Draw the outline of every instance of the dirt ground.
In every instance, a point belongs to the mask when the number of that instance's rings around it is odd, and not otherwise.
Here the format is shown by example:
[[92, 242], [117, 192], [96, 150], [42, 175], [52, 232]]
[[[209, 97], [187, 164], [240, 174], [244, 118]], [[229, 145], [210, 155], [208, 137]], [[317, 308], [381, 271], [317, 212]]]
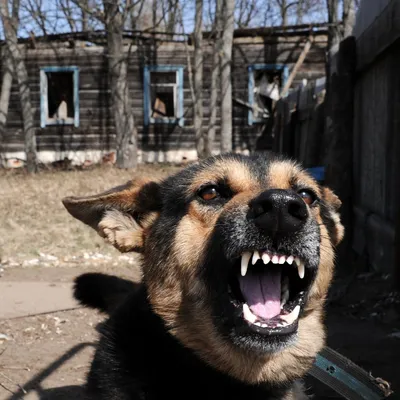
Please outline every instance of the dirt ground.
[[[72, 310], [17, 318], [0, 321], [0, 333], [7, 335], [7, 340], [0, 340], [0, 400], [31, 399], [50, 400], [67, 399], [83, 399], [82, 388], [92, 355], [97, 336], [96, 326], [103, 320], [103, 316], [96, 312], [83, 308], [79, 308]], [[386, 277], [372, 276], [360, 276], [350, 287], [347, 294], [338, 302], [329, 306], [327, 322], [329, 335], [328, 344], [336, 350], [347, 356], [368, 371], [389, 381], [396, 393], [390, 399], [400, 399], [400, 331], [399, 308], [400, 298], [390, 291], [390, 282]], [[38, 266], [6, 268], [0, 280], [10, 282], [68, 282], [81, 273], [91, 271], [99, 271], [139, 280], [140, 274], [136, 267], [107, 267], [103, 265], [90, 267], [84, 266], [51, 268]], [[336, 399], [340, 398], [325, 387], [308, 382], [309, 393], [315, 394], [317, 399]]]
[[[133, 177], [132, 172], [103, 167], [87, 171], [65, 171], [54, 174], [49, 172], [30, 177], [21, 172], [0, 172], [0, 283], [31, 282], [43, 282], [53, 285], [72, 282], [74, 277], [84, 272], [95, 271], [118, 275], [138, 281], [140, 277], [135, 257], [121, 255], [108, 246], [92, 231], [69, 216], [60, 203], [60, 199], [66, 195], [78, 195], [96, 193], [122, 183]], [[97, 336], [96, 326], [103, 320], [103, 316], [86, 308], [74, 307], [68, 310], [2, 319], [0, 314], [0, 400], [33, 399], [47, 400], [83, 399], [82, 388], [92, 355]], [[395, 393], [390, 399], [400, 399], [400, 296], [391, 290], [391, 277], [368, 274], [358, 276], [329, 306], [327, 316], [328, 344], [373, 374], [390, 382]], [[340, 399], [323, 386], [306, 383], [310, 394], [315, 394], [315, 399]], [[143, 165], [137, 174], [155, 176], [162, 176], [177, 169], [169, 166], [148, 167]], [[15, 293], [15, 301], [29, 302], [30, 293]], [[338, 284], [335, 289], [343, 289], [344, 285]], [[0, 312], [2, 298], [0, 292]]]

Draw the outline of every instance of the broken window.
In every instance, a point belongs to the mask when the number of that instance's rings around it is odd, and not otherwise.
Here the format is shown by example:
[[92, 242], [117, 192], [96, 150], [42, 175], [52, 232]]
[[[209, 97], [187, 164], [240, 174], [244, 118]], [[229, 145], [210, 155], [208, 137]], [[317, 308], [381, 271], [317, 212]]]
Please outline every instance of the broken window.
[[280, 96], [280, 92], [286, 79], [287, 73], [287, 68], [283, 66], [257, 65], [249, 66], [249, 124], [260, 122], [265, 122], [265, 120], [271, 117], [275, 102], [279, 100]]
[[41, 127], [60, 124], [79, 126], [79, 109], [78, 86], [78, 74], [79, 72], [77, 67], [47, 67], [41, 69]]
[[183, 67], [169, 66], [145, 66], [144, 80], [145, 89], [144, 93], [145, 97], [145, 124], [154, 123], [176, 123], [183, 124], [182, 116], [183, 112]]

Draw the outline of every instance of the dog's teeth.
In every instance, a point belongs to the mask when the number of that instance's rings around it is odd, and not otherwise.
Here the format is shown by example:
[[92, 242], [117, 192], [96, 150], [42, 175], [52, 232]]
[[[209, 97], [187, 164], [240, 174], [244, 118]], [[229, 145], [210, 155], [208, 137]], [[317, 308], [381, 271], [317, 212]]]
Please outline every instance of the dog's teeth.
[[260, 256], [258, 251], [254, 251], [252, 259], [252, 265], [254, 265], [260, 258]]
[[268, 264], [271, 260], [270, 256], [268, 255], [270, 254], [265, 253], [262, 255], [262, 259], [264, 263], [264, 264]]
[[253, 324], [254, 324], [257, 318], [251, 311], [247, 303], [244, 303], [243, 306], [243, 315], [246, 320]]
[[289, 256], [286, 260], [286, 262], [290, 265], [293, 263], [294, 259], [294, 257], [293, 256]]
[[291, 324], [298, 319], [300, 311], [300, 305], [297, 305], [291, 313], [287, 315], [281, 315], [280, 318], [282, 320], [288, 324], [289, 325]]
[[261, 327], [263, 325], [259, 322], [255, 322], [254, 324], [257, 326]]
[[271, 260], [273, 264], [278, 264], [279, 260], [278, 256], [276, 254], [274, 255], [273, 256]]
[[266, 328], [268, 327], [268, 324], [261, 324], [261, 327]]
[[298, 264], [298, 273], [300, 278], [303, 279], [305, 275], [305, 267], [304, 263], [300, 261]]
[[300, 262], [300, 258], [298, 257], [296, 257], [295, 256], [294, 261], [298, 266]]
[[250, 252], [246, 252], [242, 254], [241, 265], [241, 275], [244, 277], [246, 275], [249, 261], [251, 257], [251, 253]]
[[279, 259], [279, 264], [284, 264], [286, 260], [286, 257], [284, 256], [280, 256]]

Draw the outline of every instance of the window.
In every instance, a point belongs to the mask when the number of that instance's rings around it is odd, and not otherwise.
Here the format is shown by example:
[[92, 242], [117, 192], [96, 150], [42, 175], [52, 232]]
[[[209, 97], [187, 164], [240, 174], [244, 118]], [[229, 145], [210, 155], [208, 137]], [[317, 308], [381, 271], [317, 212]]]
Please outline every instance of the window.
[[252, 109], [249, 109], [248, 118], [249, 125], [256, 123], [261, 123], [270, 117], [273, 102], [278, 100], [280, 92], [288, 78], [288, 69], [285, 65], [263, 64], [256, 64], [248, 67], [249, 78], [248, 85], [248, 102]]
[[41, 97], [41, 128], [48, 126], [61, 124], [79, 126], [79, 68], [70, 66], [72, 67], [49, 67], [41, 68], [40, 73]]
[[159, 65], [161, 66], [145, 66], [144, 73], [144, 125], [162, 123], [171, 123], [183, 126], [183, 66]]

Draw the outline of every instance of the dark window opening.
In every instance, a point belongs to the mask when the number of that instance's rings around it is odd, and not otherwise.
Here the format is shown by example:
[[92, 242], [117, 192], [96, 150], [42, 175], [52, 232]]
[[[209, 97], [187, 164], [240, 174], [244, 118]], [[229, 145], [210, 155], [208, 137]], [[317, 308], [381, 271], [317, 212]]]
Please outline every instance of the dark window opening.
[[156, 119], [165, 118], [176, 118], [176, 101], [177, 103], [176, 94], [177, 83], [176, 80], [176, 72], [151, 72], [150, 76], [151, 98], [151, 117]]
[[279, 100], [281, 84], [282, 84], [282, 75], [281, 71], [267, 70], [254, 70], [254, 91], [253, 118], [256, 120], [269, 118], [271, 114], [274, 102]]
[[68, 118], [74, 118], [75, 111], [74, 108], [74, 79], [73, 72], [46, 72], [47, 80], [47, 90], [48, 112], [48, 119], [65, 120]]
[[152, 105], [152, 118], [171, 118], [175, 117], [176, 112], [175, 111], [175, 106], [174, 93], [173, 88], [159, 88], [152, 91], [151, 101]]

